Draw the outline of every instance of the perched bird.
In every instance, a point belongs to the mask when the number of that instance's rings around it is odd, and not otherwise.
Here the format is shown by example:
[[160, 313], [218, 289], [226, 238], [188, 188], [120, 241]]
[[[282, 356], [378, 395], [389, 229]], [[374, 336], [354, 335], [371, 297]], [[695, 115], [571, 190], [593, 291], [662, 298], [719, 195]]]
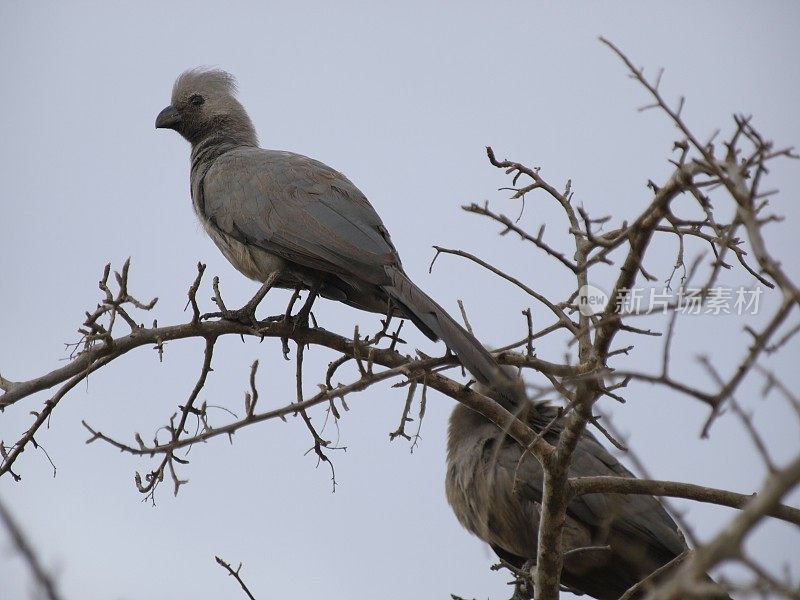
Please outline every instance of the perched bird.
[[[385, 225], [362, 192], [341, 173], [316, 160], [294, 153], [260, 148], [252, 121], [236, 97], [235, 79], [221, 70], [195, 69], [181, 73], [173, 86], [171, 102], [157, 117], [155, 127], [175, 130], [191, 143], [191, 194], [195, 211], [204, 228], [228, 260], [244, 275], [259, 282], [272, 282], [281, 287], [310, 289], [312, 300], [316, 293], [366, 311], [406, 316], [431, 340], [441, 339], [478, 381], [502, 390], [496, 361], [475, 338], [408, 278]], [[260, 297], [246, 307], [251, 319]]]
[[[466, 529], [490, 545], [499, 557], [518, 568], [536, 559], [537, 538], [543, 489], [543, 470], [536, 458], [528, 452], [523, 458], [523, 448], [482, 415], [458, 403], [450, 417], [447, 454], [446, 493], [448, 501], [459, 521]], [[567, 589], [603, 600], [617, 599], [631, 587], [681, 554], [686, 547], [677, 525], [655, 497], [643, 495], [587, 494], [573, 499], [568, 506], [563, 536], [565, 556], [561, 582]], [[574, 452], [569, 473], [570, 477], [606, 475], [610, 476], [635, 477], [589, 433], [584, 431]], [[554, 445], [562, 428], [557, 421], [557, 408], [545, 402], [526, 401], [514, 407], [500, 402], [538, 433], [551, 424], [543, 438]], [[719, 597], [728, 597], [720, 589]], [[517, 594], [528, 595], [518, 589]], [[491, 390], [482, 390], [492, 396]]]

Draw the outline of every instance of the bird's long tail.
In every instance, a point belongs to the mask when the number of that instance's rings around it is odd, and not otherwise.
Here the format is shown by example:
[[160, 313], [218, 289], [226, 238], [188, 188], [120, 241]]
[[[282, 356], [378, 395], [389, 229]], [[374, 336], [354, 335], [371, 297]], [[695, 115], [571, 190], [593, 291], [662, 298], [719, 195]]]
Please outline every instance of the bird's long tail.
[[471, 373], [478, 383], [492, 388], [510, 404], [516, 404], [520, 398], [517, 380], [501, 370], [499, 364], [479, 341], [452, 318], [443, 308], [420, 289], [400, 269], [392, 268], [387, 270], [392, 283], [384, 288], [388, 295], [404, 309], [415, 322], [420, 322], [445, 343], [448, 348], [457, 355], [464, 367]]

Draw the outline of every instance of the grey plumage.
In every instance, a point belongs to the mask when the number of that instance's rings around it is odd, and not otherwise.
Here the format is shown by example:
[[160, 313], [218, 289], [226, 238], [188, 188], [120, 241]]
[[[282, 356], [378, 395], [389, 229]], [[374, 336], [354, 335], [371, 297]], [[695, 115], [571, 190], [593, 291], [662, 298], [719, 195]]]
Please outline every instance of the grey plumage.
[[274, 272], [280, 271], [279, 286], [318, 288], [321, 295], [367, 311], [406, 316], [430, 339], [442, 339], [478, 381], [501, 391], [508, 383], [485, 348], [407, 277], [388, 231], [362, 192], [342, 174], [319, 161], [294, 153], [259, 148], [256, 134], [248, 115], [236, 98], [234, 77], [219, 70], [194, 69], [179, 76], [173, 88], [171, 104], [157, 118], [156, 127], [175, 129], [191, 143], [191, 188], [194, 210], [207, 232], [226, 257], [245, 276], [263, 282]]
[[[449, 426], [446, 483], [447, 498], [459, 521], [465, 528], [490, 545], [501, 558], [519, 567], [537, 556], [537, 539], [542, 493], [543, 470], [535, 457], [528, 453], [522, 458], [523, 450], [518, 443], [481, 415], [460, 404], [453, 410]], [[683, 552], [685, 546], [676, 524], [655, 497], [643, 495], [589, 494], [574, 498], [568, 507], [563, 537], [565, 551], [610, 545], [610, 551], [594, 550], [566, 555], [561, 582], [567, 587], [599, 599], [617, 599], [629, 588]], [[584, 432], [575, 450], [570, 468], [570, 477], [603, 475], [635, 477], [589, 433]], [[557, 409], [545, 402], [526, 402], [517, 406], [508, 406], [537, 433], [557, 416]], [[562, 428], [558, 424], [550, 428], [543, 438], [554, 445]]]

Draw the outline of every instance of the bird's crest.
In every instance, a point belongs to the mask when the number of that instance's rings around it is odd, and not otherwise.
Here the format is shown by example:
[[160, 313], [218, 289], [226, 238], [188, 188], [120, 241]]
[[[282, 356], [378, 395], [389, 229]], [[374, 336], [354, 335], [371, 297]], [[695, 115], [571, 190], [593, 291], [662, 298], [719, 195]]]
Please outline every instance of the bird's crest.
[[172, 93], [172, 101], [175, 103], [194, 94], [229, 96], [235, 97], [238, 91], [236, 81], [233, 75], [220, 69], [205, 67], [198, 67], [184, 72], [175, 81]]

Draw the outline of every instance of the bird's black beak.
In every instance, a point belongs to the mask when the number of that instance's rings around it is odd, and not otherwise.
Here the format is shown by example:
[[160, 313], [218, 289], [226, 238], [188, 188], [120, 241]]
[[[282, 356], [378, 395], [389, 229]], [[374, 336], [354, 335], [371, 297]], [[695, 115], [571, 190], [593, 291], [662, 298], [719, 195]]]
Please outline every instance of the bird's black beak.
[[159, 128], [176, 129], [181, 121], [181, 116], [177, 109], [173, 106], [169, 105], [160, 112], [155, 121], [155, 127]]

